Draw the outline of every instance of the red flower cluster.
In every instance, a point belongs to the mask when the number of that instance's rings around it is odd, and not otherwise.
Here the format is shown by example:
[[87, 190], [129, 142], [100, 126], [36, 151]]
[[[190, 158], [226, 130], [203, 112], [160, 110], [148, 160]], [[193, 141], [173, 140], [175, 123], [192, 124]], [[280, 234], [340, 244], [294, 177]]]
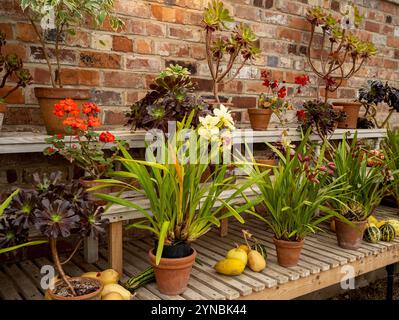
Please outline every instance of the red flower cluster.
[[312, 167], [315, 163], [313, 157], [308, 155], [306, 156], [301, 155], [303, 154], [298, 153], [298, 160], [302, 163], [304, 163], [304, 168], [308, 179], [312, 182], [317, 184], [321, 183], [317, 177], [318, 172], [324, 172], [330, 175], [333, 175], [336, 168], [335, 164], [332, 162], [327, 163], [327, 165], [319, 166], [321, 167], [312, 168]]
[[88, 103], [84, 103], [82, 106], [82, 111], [84, 114], [88, 114], [97, 115], [101, 110], [95, 103], [89, 102]]
[[64, 100], [63, 100], [58, 103], [54, 105], [54, 109], [53, 113], [57, 116], [60, 117], [64, 117], [65, 115], [78, 116], [80, 112], [78, 105], [72, 100], [72, 99], [68, 98]]
[[306, 120], [306, 114], [305, 110], [298, 110], [296, 114], [297, 117], [299, 121], [303, 121]]
[[285, 98], [287, 94], [287, 90], [285, 86], [284, 85], [280, 87], [280, 85], [277, 80], [271, 80], [269, 77], [269, 73], [266, 69], [261, 72], [261, 76], [263, 81], [263, 86], [267, 87], [271, 89], [273, 93], [277, 93], [278, 97], [282, 99], [284, 99]]
[[99, 135], [99, 139], [100, 141], [105, 143], [114, 142], [115, 140], [115, 136], [108, 131], [104, 132]]
[[294, 83], [300, 85], [297, 88], [297, 92], [299, 95], [302, 91], [301, 87], [303, 87], [310, 83], [310, 81], [309, 76], [304, 74], [304, 75], [299, 76], [295, 77], [294, 81], [296, 82]]
[[61, 118], [66, 117], [63, 121], [63, 126], [68, 126], [76, 130], [86, 131], [88, 128], [99, 127], [101, 124], [100, 120], [97, 116], [101, 109], [94, 103], [90, 102], [82, 104], [82, 113], [86, 115], [88, 119], [83, 119], [79, 117], [80, 113], [79, 107], [73, 99], [67, 98], [54, 105], [54, 114]]

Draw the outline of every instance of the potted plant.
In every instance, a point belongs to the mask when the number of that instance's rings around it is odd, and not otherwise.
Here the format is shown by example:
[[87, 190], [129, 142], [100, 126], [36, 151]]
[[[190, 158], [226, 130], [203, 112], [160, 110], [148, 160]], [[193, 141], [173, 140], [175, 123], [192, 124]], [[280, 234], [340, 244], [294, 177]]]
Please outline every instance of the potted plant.
[[132, 105], [129, 112], [126, 115], [128, 119], [127, 123], [132, 126], [132, 129], [159, 129], [168, 133], [168, 121], [181, 121], [190, 114], [192, 110], [195, 110], [195, 116], [193, 119], [193, 124], [198, 124], [198, 116], [206, 112], [209, 106], [201, 99], [196, 97], [192, 92], [196, 86], [192, 81], [188, 69], [176, 64], [177, 65], [171, 65], [164, 70], [156, 77], [154, 82], [150, 86], [150, 91], [140, 100]]
[[337, 148], [331, 151], [331, 156], [334, 161], [336, 168], [334, 177], [339, 179], [349, 187], [347, 193], [340, 198], [338, 202], [331, 201], [331, 204], [344, 219], [335, 218], [335, 226], [337, 238], [339, 246], [343, 248], [357, 250], [361, 244], [363, 236], [363, 232], [367, 222], [367, 218], [373, 213], [374, 209], [378, 206], [385, 194], [388, 187], [384, 173], [384, 167], [379, 166], [367, 167], [368, 160], [358, 145], [356, 134], [351, 143], [347, 142], [347, 137], [344, 138]]
[[[271, 145], [269, 146], [278, 154], [281, 159], [273, 169], [275, 176], [270, 176], [267, 171], [261, 172], [257, 166], [247, 167], [249, 185], [257, 187], [258, 198], [252, 204], [263, 204], [266, 208], [266, 216], [264, 217], [251, 210], [247, 211], [268, 225], [274, 234], [273, 240], [276, 247], [278, 262], [281, 266], [290, 267], [297, 265], [306, 236], [320, 230], [318, 225], [337, 213], [326, 205], [330, 199], [334, 199], [346, 189], [338, 180], [333, 181], [327, 186], [323, 182], [334, 173], [334, 163], [325, 161], [324, 154], [326, 143], [321, 147], [320, 155], [316, 155], [313, 148], [307, 146], [310, 131], [309, 130], [296, 150], [294, 156], [291, 156], [290, 145], [286, 146], [286, 155], [282, 153]], [[319, 210], [327, 212], [323, 217], [318, 214]]]
[[[90, 98], [90, 94], [89, 90], [83, 89], [68, 89], [64, 88], [62, 83], [61, 46], [65, 39], [65, 35], [74, 36], [78, 27], [86, 22], [88, 18], [92, 21], [95, 27], [102, 25], [106, 18], [109, 18], [110, 25], [115, 30], [119, 29], [124, 23], [112, 13], [114, 0], [89, 0], [79, 1], [73, 0], [47, 1], [39, 1], [21, 0], [20, 4], [23, 11], [29, 20], [35, 33], [39, 39], [44, 58], [48, 66], [52, 88], [35, 88], [35, 94], [39, 102], [42, 114], [48, 134], [55, 134], [64, 133], [62, 124], [59, 119], [53, 113], [53, 105], [59, 101], [68, 98], [74, 99], [79, 104], [87, 102]], [[40, 21], [40, 28], [37, 22]]]
[[[221, 103], [219, 96], [219, 86], [231, 82], [237, 77], [244, 66], [253, 59], [257, 57], [261, 52], [258, 45], [258, 40], [252, 30], [247, 24], [241, 23], [235, 23], [234, 18], [230, 15], [229, 10], [225, 8], [223, 2], [219, 0], [212, 0], [204, 11], [203, 18], [203, 23], [205, 30], [205, 40], [207, 61], [213, 83], [213, 92], [215, 101], [211, 103], [217, 105]], [[224, 61], [228, 62], [223, 69]], [[234, 65], [241, 59], [238, 66]], [[225, 34], [228, 33], [228, 38]]]
[[311, 101], [308, 101], [303, 104], [303, 109], [297, 111], [296, 113], [300, 129], [306, 132], [310, 128], [323, 139], [328, 136], [332, 134], [337, 127], [339, 122], [345, 120], [346, 114], [341, 109], [333, 108], [333, 106], [328, 103], [323, 102], [319, 100], [315, 100]]
[[[242, 218], [228, 203], [234, 198], [220, 199], [221, 193], [229, 188], [229, 182], [232, 178], [225, 178], [227, 164], [216, 164], [211, 175], [212, 179], [208, 179], [207, 183], [201, 183], [201, 179], [213, 156], [212, 152], [219, 153], [220, 142], [221, 136], [216, 142], [216, 147], [211, 149], [211, 154], [208, 153], [208, 140], [197, 134], [197, 130], [191, 131], [189, 140], [182, 139], [189, 128], [194, 111], [189, 117], [179, 124], [177, 132], [170, 137], [168, 141], [163, 140], [157, 154], [163, 156], [158, 160], [151, 152], [147, 152], [147, 161], [136, 160], [121, 146], [123, 157], [119, 158], [126, 171], [117, 171], [111, 174], [115, 177], [134, 177], [138, 180], [143, 193], [147, 196], [149, 203], [148, 209], [133, 200], [125, 199], [118, 196], [103, 194], [95, 194], [100, 198], [112, 203], [139, 210], [146, 220], [132, 224], [128, 228], [137, 228], [151, 231], [155, 238], [154, 248], [150, 250], [148, 255], [151, 264], [154, 268], [157, 285], [161, 293], [169, 295], [177, 295], [185, 291], [196, 255], [196, 251], [190, 246], [193, 241], [210, 230], [213, 225], [220, 226], [220, 220], [233, 215], [243, 224]], [[116, 180], [112, 181], [108, 179], [104, 183], [109, 184], [124, 185], [127, 190], [137, 190], [136, 187]], [[221, 204], [220, 208], [215, 207], [217, 202]], [[230, 209], [227, 213], [223, 207]], [[190, 158], [191, 151], [194, 156]]]
[[[399, 89], [396, 88], [388, 84], [388, 82], [384, 84], [379, 80], [368, 80], [366, 85], [360, 89], [359, 88], [358, 101], [364, 106], [365, 112], [362, 118], [371, 121], [371, 123], [368, 127], [374, 127], [381, 128], [386, 127], [394, 111], [399, 112]], [[377, 107], [382, 103], [387, 105], [389, 109], [387, 115], [383, 121], [379, 122], [377, 118]]]
[[[270, 72], [264, 69], [261, 73], [262, 81], [263, 81], [262, 85], [266, 87], [268, 92], [260, 94], [258, 101], [258, 108], [248, 109], [248, 113], [252, 129], [255, 130], [267, 130], [272, 114], [274, 114], [278, 119], [280, 124], [284, 129], [288, 121], [286, 115], [287, 111], [293, 109], [292, 104], [286, 100], [287, 92], [285, 81], [279, 82], [270, 78]], [[302, 87], [306, 86], [309, 82], [309, 77], [306, 75], [303, 75], [295, 77], [295, 83], [299, 86], [295, 89], [297, 93], [301, 93]]]
[[[360, 40], [351, 30], [358, 27], [364, 18], [359, 12], [358, 7], [354, 6], [347, 6], [346, 11], [339, 22], [332, 14], [327, 14], [324, 9], [318, 6], [309, 9], [306, 16], [311, 26], [311, 33], [309, 39], [307, 54], [308, 62], [310, 66], [319, 79], [319, 83], [324, 87], [324, 103], [328, 104], [328, 97], [329, 93], [335, 92], [342, 84], [344, 80], [347, 80], [357, 73], [370, 57], [375, 55], [378, 51], [372, 42]], [[357, 102], [335, 102], [334, 105], [343, 107], [343, 111], [346, 113], [346, 120], [339, 123], [338, 128], [356, 128], [358, 116], [361, 104]], [[314, 55], [312, 48], [315, 42], [317, 26], [321, 28], [321, 48], [314, 49], [319, 53]], [[350, 67], [344, 67], [345, 61], [349, 61]], [[315, 57], [319, 58], [316, 64], [314, 60]]]
[[32, 83], [32, 77], [30, 74], [29, 70], [23, 68], [23, 63], [21, 59], [16, 53], [11, 53], [3, 56], [2, 49], [5, 44], [6, 46], [5, 34], [2, 32], [0, 32], [0, 75], [1, 73], [0, 89], [4, 88], [8, 79], [12, 78], [16, 78], [16, 84], [11, 88], [4, 94], [0, 96], [0, 132], [2, 127], [7, 109], [5, 104], [7, 97], [11, 95], [15, 91], [19, 88], [24, 88], [28, 85]]
[[388, 191], [396, 200], [397, 204], [399, 204], [399, 134], [398, 130], [394, 130], [388, 129], [387, 137], [383, 144], [383, 152], [386, 158], [385, 162], [389, 170], [389, 176], [390, 183], [388, 183], [389, 187]]
[[[34, 226], [48, 240], [43, 240], [39, 243], [49, 242], [54, 264], [61, 280], [55, 283], [55, 287], [48, 290], [48, 294], [52, 300], [88, 300], [99, 299], [103, 286], [102, 282], [96, 279], [84, 278], [68, 278], [63, 269], [63, 264], [70, 260], [82, 243], [83, 238], [90, 236], [96, 238], [100, 232], [103, 232], [106, 221], [102, 219], [103, 208], [88, 200], [88, 195], [77, 181], [65, 184], [60, 182], [61, 172], [51, 173], [49, 179], [46, 175], [42, 180], [36, 173], [34, 178], [36, 183], [35, 190], [25, 190], [18, 193], [9, 204], [4, 213], [4, 220], [7, 221], [9, 230], [16, 232], [13, 240], [26, 246], [29, 229]], [[65, 239], [75, 234], [79, 239], [69, 258], [61, 262], [58, 251], [57, 242], [61, 239]]]
[[[54, 114], [61, 119], [61, 122], [65, 127], [64, 131], [70, 133], [75, 137], [66, 139], [63, 134], [57, 134], [45, 139], [49, 146], [42, 152], [48, 156], [59, 154], [72, 163], [84, 170], [86, 175], [80, 179], [80, 183], [84, 186], [88, 188], [92, 187], [97, 184], [93, 180], [108, 177], [113, 167], [114, 161], [119, 152], [118, 143], [127, 144], [123, 141], [119, 140], [111, 133], [107, 131], [103, 132], [94, 131], [101, 125], [99, 114], [101, 110], [96, 104], [91, 102], [83, 103], [80, 109], [77, 103], [71, 99], [65, 99], [54, 105]], [[103, 150], [106, 144], [112, 144], [110, 156]]]

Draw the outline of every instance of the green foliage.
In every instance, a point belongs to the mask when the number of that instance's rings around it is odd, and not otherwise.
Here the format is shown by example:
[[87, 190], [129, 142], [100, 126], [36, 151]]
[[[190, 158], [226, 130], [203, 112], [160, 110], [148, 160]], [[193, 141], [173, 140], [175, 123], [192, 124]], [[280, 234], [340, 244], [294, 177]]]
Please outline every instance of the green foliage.
[[387, 133], [387, 137], [383, 144], [382, 143], [383, 151], [386, 161], [386, 163], [389, 169], [390, 175], [389, 190], [388, 188], [389, 193], [393, 195], [399, 204], [399, 130], [393, 130], [389, 129]]
[[367, 168], [367, 157], [358, 145], [357, 134], [352, 138], [352, 142], [348, 142], [348, 137], [344, 138], [337, 148], [330, 152], [336, 166], [335, 178], [338, 178], [349, 187], [348, 191], [344, 198], [339, 202], [334, 203], [334, 207], [340, 212], [340, 214], [349, 220], [356, 221], [362, 221], [366, 219], [372, 214], [374, 209], [378, 206], [386, 192], [388, 187], [385, 180], [384, 167], [378, 166]]
[[[338, 214], [326, 205], [329, 201], [336, 200], [339, 195], [345, 193], [346, 189], [339, 178], [328, 184], [324, 182], [329, 179], [334, 167], [331, 163], [329, 170], [324, 155], [326, 143], [321, 147], [320, 155], [316, 156], [313, 149], [308, 146], [310, 130], [308, 131], [293, 155], [288, 145], [285, 155], [271, 145], [269, 146], [281, 159], [272, 170], [275, 175], [271, 176], [269, 170], [261, 171], [258, 166], [245, 168], [249, 176], [249, 185], [257, 187], [259, 195], [254, 204], [262, 203], [266, 207], [267, 213], [266, 218], [250, 210], [248, 212], [263, 221], [271, 228], [277, 239], [296, 241], [303, 239], [309, 234], [316, 233], [319, 229], [318, 225], [323, 221]], [[318, 210], [325, 212], [323, 216], [318, 216]]]
[[205, 10], [203, 17], [203, 21], [207, 28], [213, 31], [217, 31], [216, 30], [220, 31], [224, 30], [228, 28], [227, 24], [234, 22], [234, 18], [230, 15], [229, 10], [224, 7], [222, 1], [218, 0], [213, 0]]
[[[159, 161], [151, 154], [147, 154], [147, 161], [136, 160], [121, 146], [123, 157], [118, 158], [126, 171], [117, 171], [112, 174], [116, 178], [128, 178], [136, 182], [127, 183], [117, 180], [97, 180], [105, 184], [122, 187], [127, 191], [136, 191], [146, 196], [150, 204], [149, 208], [144, 207], [138, 202], [118, 196], [103, 194], [96, 194], [96, 196], [109, 202], [137, 210], [142, 213], [146, 221], [134, 223], [128, 227], [150, 230], [158, 240], [157, 257], [157, 263], [159, 263], [164, 245], [172, 245], [177, 241], [191, 242], [207, 232], [213, 225], [220, 226], [220, 219], [234, 215], [239, 221], [244, 222], [237, 211], [228, 204], [232, 197], [224, 201], [219, 198], [222, 192], [229, 188], [229, 182], [232, 178], [225, 178], [227, 165], [215, 165], [215, 169], [209, 178], [202, 184], [202, 180], [210, 162], [198, 163], [201, 139], [196, 135], [191, 136], [189, 140], [190, 148], [185, 149], [187, 142], [180, 141], [184, 130], [190, 127], [194, 113], [192, 112], [187, 120], [183, 120], [178, 126], [176, 146], [163, 140], [157, 154], [167, 161]], [[189, 161], [189, 149], [197, 145], [196, 161]], [[219, 199], [222, 204], [219, 208], [214, 208]], [[229, 209], [227, 213], [221, 210], [225, 206]], [[204, 154], [208, 157], [207, 150], [201, 150]], [[173, 135], [168, 141], [175, 141]], [[138, 189], [134, 183], [141, 185]]]

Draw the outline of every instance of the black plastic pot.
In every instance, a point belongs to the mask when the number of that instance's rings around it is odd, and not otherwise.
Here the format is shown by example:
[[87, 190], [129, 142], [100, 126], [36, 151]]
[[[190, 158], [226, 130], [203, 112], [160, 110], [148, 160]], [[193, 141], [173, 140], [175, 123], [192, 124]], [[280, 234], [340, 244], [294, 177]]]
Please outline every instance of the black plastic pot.
[[[179, 258], [186, 257], [192, 254], [192, 251], [191, 246], [189, 243], [182, 241], [177, 241], [170, 245], [164, 245], [162, 254], [162, 258]], [[154, 248], [157, 248], [158, 244], [158, 240], [155, 240]]]

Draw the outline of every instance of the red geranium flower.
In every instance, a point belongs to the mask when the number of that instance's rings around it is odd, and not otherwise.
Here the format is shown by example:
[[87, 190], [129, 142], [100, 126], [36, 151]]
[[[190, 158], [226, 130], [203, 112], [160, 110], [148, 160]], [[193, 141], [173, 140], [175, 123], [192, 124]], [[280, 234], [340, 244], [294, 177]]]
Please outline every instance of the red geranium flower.
[[82, 112], [85, 114], [89, 114], [91, 113], [96, 114], [100, 112], [101, 111], [97, 104], [90, 102], [86, 103], [85, 102], [82, 106]]
[[305, 110], [298, 110], [296, 114], [298, 119], [298, 120], [302, 121], [306, 119], [306, 114]]
[[62, 100], [54, 106], [54, 114], [60, 117], [62, 117], [66, 114], [68, 114], [74, 116], [78, 116], [80, 112], [78, 105], [72, 99], [68, 98], [63, 100]]
[[278, 90], [278, 97], [282, 99], [286, 97], [287, 93], [286, 87], [284, 86], [282, 87]]
[[100, 119], [96, 117], [90, 115], [88, 118], [87, 123], [89, 127], [99, 127], [101, 124]]
[[61, 134], [57, 134], [57, 138], [59, 139], [63, 139], [65, 137]]
[[301, 75], [303, 76], [299, 76], [295, 77], [295, 84], [301, 85], [302, 86], [306, 86], [310, 81], [309, 76], [307, 75]]
[[277, 88], [278, 87], [278, 83], [277, 80], [275, 80], [271, 83], [270, 87], [273, 89]]
[[83, 131], [87, 130], [87, 124], [85, 120], [78, 118], [72, 117], [68, 117], [63, 121], [63, 125], [72, 127], [72, 129], [78, 129]]
[[104, 132], [99, 135], [99, 139], [100, 141], [105, 143], [114, 142], [115, 140], [115, 136], [109, 132], [107, 131], [108, 132]]

